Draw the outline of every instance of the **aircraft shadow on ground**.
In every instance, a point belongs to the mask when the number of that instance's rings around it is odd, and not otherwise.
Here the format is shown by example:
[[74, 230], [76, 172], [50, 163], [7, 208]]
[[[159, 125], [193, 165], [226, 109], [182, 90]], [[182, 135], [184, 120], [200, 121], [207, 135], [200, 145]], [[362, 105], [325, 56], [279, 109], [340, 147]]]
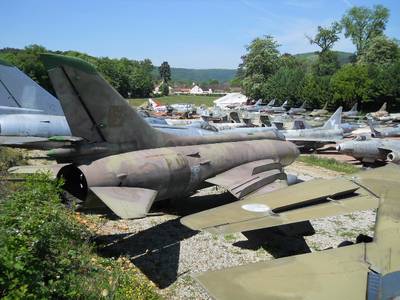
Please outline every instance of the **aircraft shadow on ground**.
[[[111, 257], [116, 257], [122, 255], [130, 257], [133, 264], [137, 267], [152, 281], [161, 289], [165, 288], [174, 283], [179, 276], [184, 275], [178, 273], [180, 249], [180, 242], [199, 233], [190, 229], [181, 224], [179, 218], [170, 220], [135, 234], [125, 234], [103, 235], [96, 238], [96, 242], [102, 245], [100, 248], [100, 254]], [[287, 227], [284, 230], [275, 228], [255, 230], [243, 233], [248, 239], [247, 241], [238, 242], [234, 245], [238, 247], [257, 250], [262, 247], [275, 257], [279, 257], [302, 253], [310, 252], [310, 251], [303, 237], [288, 233], [292, 230]], [[213, 195], [193, 196], [188, 198], [173, 201], [172, 205], [157, 207], [151, 211], [156, 212], [162, 211], [171, 214], [182, 216], [225, 204], [235, 201], [236, 199], [228, 193]]]

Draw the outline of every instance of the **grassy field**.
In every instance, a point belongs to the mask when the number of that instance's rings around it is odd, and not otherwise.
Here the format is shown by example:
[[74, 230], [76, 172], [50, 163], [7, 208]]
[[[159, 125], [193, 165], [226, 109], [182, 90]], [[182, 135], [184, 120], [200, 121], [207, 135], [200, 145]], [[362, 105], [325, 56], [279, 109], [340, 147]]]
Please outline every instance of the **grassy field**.
[[[158, 101], [163, 104], [187, 103], [191, 103], [197, 106], [199, 106], [203, 104], [209, 107], [213, 105], [213, 101], [219, 98], [219, 96], [196, 95], [173, 95], [169, 96], [165, 96], [163, 97], [153, 98], [153, 99]], [[137, 98], [135, 99], [128, 99], [128, 101], [131, 105], [136, 106], [140, 106], [140, 105], [148, 100], [148, 98]]]
[[305, 163], [309, 165], [322, 167], [331, 170], [348, 174], [356, 173], [360, 169], [356, 167], [346, 163], [340, 162], [332, 158], [322, 158], [315, 155], [301, 155], [297, 160], [301, 162]]

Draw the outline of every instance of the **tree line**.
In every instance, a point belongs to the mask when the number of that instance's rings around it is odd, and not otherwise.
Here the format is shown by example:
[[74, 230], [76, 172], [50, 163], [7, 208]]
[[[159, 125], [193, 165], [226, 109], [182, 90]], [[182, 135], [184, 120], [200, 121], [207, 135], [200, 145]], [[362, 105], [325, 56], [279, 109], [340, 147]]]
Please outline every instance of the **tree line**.
[[75, 51], [51, 51], [40, 45], [31, 45], [22, 49], [4, 48], [0, 50], [0, 58], [16, 66], [21, 70], [46, 89], [52, 92], [52, 87], [46, 70], [39, 58], [40, 53], [53, 53], [71, 56], [78, 57], [95, 65], [97, 69], [114, 88], [123, 96], [127, 98], [134, 97], [145, 97], [149, 96], [153, 89], [153, 77], [152, 73], [154, 67], [150, 59], [145, 59], [141, 61], [126, 59], [128, 58], [114, 59], [106, 57], [96, 57]]
[[[306, 36], [310, 43], [318, 46], [317, 59], [311, 63], [287, 53], [281, 54], [278, 49], [280, 45], [272, 36], [268, 35], [254, 39], [246, 48], [247, 52], [242, 58], [242, 62], [239, 67], [236, 81], [240, 82], [245, 94], [252, 99], [262, 99], [266, 101], [277, 98], [281, 103], [287, 99], [290, 105], [297, 106], [306, 100], [307, 108], [317, 108], [322, 106], [327, 102], [329, 107], [333, 109], [341, 105], [349, 109], [356, 101], [364, 111], [376, 109], [386, 101], [393, 110], [400, 110], [400, 50], [398, 41], [386, 36], [384, 32], [390, 14], [389, 10], [381, 5], [377, 5], [372, 8], [362, 7], [353, 7], [346, 12], [340, 21], [334, 22], [329, 26], [318, 26], [316, 35], [311, 37]], [[350, 38], [356, 49], [349, 63], [340, 64], [337, 53], [331, 49], [339, 39], [342, 32], [346, 38]]]

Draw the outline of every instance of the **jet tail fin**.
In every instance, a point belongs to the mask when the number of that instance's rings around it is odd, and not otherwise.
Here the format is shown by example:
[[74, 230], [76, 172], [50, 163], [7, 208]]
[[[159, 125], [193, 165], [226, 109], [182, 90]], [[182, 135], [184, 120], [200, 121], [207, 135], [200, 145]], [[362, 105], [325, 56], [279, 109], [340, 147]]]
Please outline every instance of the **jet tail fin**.
[[275, 103], [275, 99], [273, 99], [266, 105], [269, 107], [273, 106]]
[[339, 107], [326, 123], [324, 124], [323, 129], [335, 129], [340, 127], [341, 123], [342, 107]]
[[358, 103], [356, 102], [353, 106], [350, 111], [357, 111], [357, 109]]
[[385, 102], [381, 107], [379, 110], [380, 111], [386, 111], [387, 109], [387, 102]]
[[161, 132], [150, 126], [127, 102], [97, 71], [94, 66], [78, 58], [52, 54], [42, 54], [41, 58], [48, 70], [54, 88], [60, 100], [73, 135], [81, 137], [90, 142], [105, 142], [117, 144], [128, 143], [134, 144], [138, 148], [145, 148], [154, 147], [165, 141], [169, 135]]
[[285, 101], [284, 102], [281, 106], [281, 108], [285, 108], [287, 105], [288, 101], [287, 100]]
[[373, 125], [372, 120], [371, 118], [367, 118], [367, 123], [370, 128], [371, 132], [371, 135], [374, 137], [380, 137], [381, 135], [381, 133], [375, 129]]
[[328, 101], [327, 103], [326, 101], [322, 109], [322, 110], [326, 110], [328, 105]]
[[305, 100], [299, 108], [304, 109], [305, 107], [306, 102]]
[[60, 103], [56, 98], [19, 69], [5, 61], [0, 60], [0, 106], [2, 107], [2, 111], [6, 114], [23, 114], [30, 113], [35, 114], [35, 113], [55, 115], [61, 116], [63, 113]]

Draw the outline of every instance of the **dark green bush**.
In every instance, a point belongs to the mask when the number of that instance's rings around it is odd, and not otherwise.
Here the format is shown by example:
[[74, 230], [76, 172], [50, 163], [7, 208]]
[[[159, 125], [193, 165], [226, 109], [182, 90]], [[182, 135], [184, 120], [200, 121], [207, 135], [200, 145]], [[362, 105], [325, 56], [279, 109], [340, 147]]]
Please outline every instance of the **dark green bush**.
[[118, 261], [98, 256], [94, 251], [94, 247], [89, 241], [91, 234], [77, 219], [73, 212], [69, 211], [61, 204], [59, 196], [60, 188], [59, 184], [50, 180], [46, 174], [39, 174], [29, 177], [25, 183], [5, 199], [0, 201], [0, 296], [9, 299], [97, 299], [101, 298], [112, 299], [155, 299], [159, 297], [150, 286], [144, 281], [130, 265], [128, 261]]

